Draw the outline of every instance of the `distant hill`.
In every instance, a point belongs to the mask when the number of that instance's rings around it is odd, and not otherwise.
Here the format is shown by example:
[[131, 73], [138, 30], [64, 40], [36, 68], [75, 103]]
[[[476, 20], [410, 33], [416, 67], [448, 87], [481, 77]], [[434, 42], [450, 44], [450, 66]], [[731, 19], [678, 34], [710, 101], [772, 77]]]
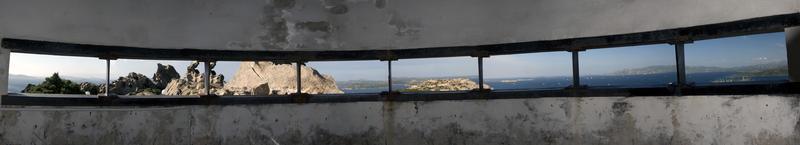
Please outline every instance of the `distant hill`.
[[[676, 66], [674, 65], [658, 65], [654, 66], [649, 66], [641, 68], [625, 69], [618, 71], [612, 73], [612, 75], [646, 75], [655, 74], [668, 73], [672, 73], [676, 72]], [[687, 66], [686, 68], [686, 72], [689, 73], [713, 72], [723, 72], [727, 70], [727, 68], [716, 67], [698, 66]]]
[[44, 81], [44, 77], [37, 77], [24, 75], [10, 74], [9, 77], [9, 82], [8, 91], [16, 93], [20, 92], [25, 88], [27, 84], [36, 84], [40, 83]]
[[387, 87], [388, 85], [386, 81], [368, 80], [349, 80], [347, 81], [337, 81], [337, 85], [341, 88], [339, 89], [347, 90], [351, 90], [369, 88], [378, 88]]
[[786, 67], [779, 67], [775, 68], [769, 68], [757, 69], [749, 71], [741, 71], [732, 76], [733, 77], [756, 77], [771, 76], [788, 75], [788, 68]]
[[[787, 75], [787, 65], [786, 61], [778, 61], [776, 62], [772, 62], [753, 65], [742, 66], [736, 67], [720, 67], [698, 66], [687, 66], [686, 71], [688, 73], [696, 73], [719, 72], [735, 72], [737, 76], [768, 76]], [[676, 65], [657, 65], [655, 66], [650, 66], [639, 68], [628, 69], [624, 69], [619, 71], [613, 72], [612, 75], [645, 75], [667, 73], [676, 73]]]
[[[694, 81], [702, 83], [716, 83], [743, 82], [756, 80], [773, 79], [775, 78], [758, 78], [761, 77], [785, 76], [788, 74], [786, 61], [774, 62], [743, 66], [733, 67], [687, 66], [687, 73], [695, 76]], [[674, 81], [674, 74], [668, 73], [675, 73], [675, 65], [655, 65], [640, 68], [626, 69], [621, 70], [608, 75], [594, 75], [580, 76], [587, 79], [582, 82], [597, 85], [607, 85], [628, 86], [647, 85]], [[570, 74], [566, 73], [562, 76], [540, 77], [531, 77], [497, 78], [487, 78], [485, 83], [493, 83], [493, 87], [502, 89], [510, 87], [519, 87], [517, 85], [526, 86], [520, 88], [527, 88], [531, 86], [536, 86], [548, 88], [567, 86], [559, 83], [570, 83], [571, 79]], [[387, 87], [386, 80], [350, 80], [337, 82], [340, 88], [347, 90], [354, 90]], [[405, 85], [417, 81], [437, 79], [467, 78], [477, 82], [477, 76], [453, 76], [451, 77], [397, 77], [393, 78], [393, 83], [396, 88], [404, 88], [396, 85]]]
[[[337, 81], [337, 85], [341, 88], [345, 90], [351, 90], [369, 88], [382, 88], [388, 86], [386, 80], [349, 80], [345, 81]], [[412, 82], [428, 80], [443, 79], [465, 78], [470, 79], [477, 79], [477, 76], [454, 76], [450, 77], [392, 77], [392, 83], [396, 85], [398, 84], [402, 84], [406, 85]]]
[[[729, 68], [728, 72], [729, 71], [734, 72], [754, 72], [768, 70], [781, 70], [779, 69], [787, 70], [787, 62], [785, 61], [776, 61], [778, 62], [760, 63], [762, 64], [751, 65], [736, 67]], [[789, 71], [783, 71], [785, 72], [783, 73], [787, 72]]]

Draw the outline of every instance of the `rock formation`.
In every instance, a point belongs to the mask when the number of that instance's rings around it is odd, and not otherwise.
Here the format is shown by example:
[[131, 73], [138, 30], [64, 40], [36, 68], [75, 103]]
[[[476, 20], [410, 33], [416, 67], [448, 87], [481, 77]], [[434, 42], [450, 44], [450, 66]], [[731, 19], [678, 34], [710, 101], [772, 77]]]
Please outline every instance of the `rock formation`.
[[92, 83], [86, 82], [84, 82], [79, 84], [80, 91], [85, 93], [86, 95], [97, 94], [99, 91], [99, 87], [96, 85]]
[[[200, 62], [194, 61], [187, 67], [187, 71], [183, 79], [172, 79], [161, 92], [161, 94], [166, 95], [195, 95], [204, 94], [204, 82], [203, 75], [197, 68]], [[224, 85], [224, 76], [221, 74], [217, 75], [215, 71], [210, 71], [210, 84], [211, 92], [217, 95], [228, 95], [226, 91], [223, 89]], [[216, 63], [212, 62], [210, 69], [214, 68]]]
[[[156, 94], [159, 90], [155, 88], [155, 84], [148, 78], [144, 75], [134, 72], [130, 72], [127, 76], [118, 78], [117, 80], [113, 81], [109, 90], [110, 94], [123, 95], [152, 95]], [[105, 93], [105, 85], [101, 85], [99, 93]]]
[[180, 79], [180, 76], [173, 66], [169, 65], [163, 65], [159, 63], [157, 65], [157, 69], [152, 78], [156, 88], [161, 89], [162, 89], [166, 88], [167, 84], [171, 82], [174, 79]]
[[[282, 95], [296, 92], [296, 78], [295, 65], [289, 64], [277, 64], [266, 61], [259, 61], [255, 62], [243, 62], [234, 77], [229, 83], [225, 85], [225, 89], [232, 95], [258, 95], [277, 94]], [[336, 85], [332, 76], [320, 74], [317, 70], [307, 66], [301, 66], [301, 74], [302, 88], [300, 92], [312, 94], [325, 94], [344, 93]]]
[[[457, 78], [455, 79], [439, 79], [420, 81], [413, 81], [408, 84], [408, 88], [404, 91], [466, 91], [476, 89], [479, 87], [477, 83], [468, 79], [464, 78]], [[490, 86], [483, 84], [485, 89], [490, 89]]]
[[[296, 79], [295, 66], [288, 64], [275, 64], [271, 62], [263, 61], [259, 62], [243, 62], [232, 80], [228, 84], [224, 83], [224, 76], [213, 71], [210, 72], [211, 79], [210, 80], [211, 92], [217, 95], [250, 95], [287, 94], [296, 92]], [[187, 67], [187, 71], [183, 78], [177, 79], [172, 79], [161, 92], [164, 95], [193, 95], [204, 94], [203, 77], [202, 73], [197, 68], [200, 63], [195, 61]], [[302, 92], [312, 94], [320, 94], [343, 93], [336, 85], [334, 79], [330, 76], [321, 74], [312, 68], [305, 66], [301, 66], [302, 71], [301, 75], [303, 84]], [[211, 68], [214, 69], [215, 63], [211, 63]]]

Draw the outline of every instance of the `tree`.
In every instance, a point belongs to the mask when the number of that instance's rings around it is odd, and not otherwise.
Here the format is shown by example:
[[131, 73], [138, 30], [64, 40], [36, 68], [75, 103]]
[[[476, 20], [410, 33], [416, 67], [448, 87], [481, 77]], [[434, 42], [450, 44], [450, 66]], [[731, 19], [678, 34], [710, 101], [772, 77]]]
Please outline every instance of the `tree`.
[[25, 93], [34, 93], [55, 94], [83, 94], [80, 89], [80, 85], [72, 82], [73, 81], [61, 79], [57, 72], [51, 76], [44, 79], [46, 80], [37, 85], [29, 84], [26, 87], [22, 92]]

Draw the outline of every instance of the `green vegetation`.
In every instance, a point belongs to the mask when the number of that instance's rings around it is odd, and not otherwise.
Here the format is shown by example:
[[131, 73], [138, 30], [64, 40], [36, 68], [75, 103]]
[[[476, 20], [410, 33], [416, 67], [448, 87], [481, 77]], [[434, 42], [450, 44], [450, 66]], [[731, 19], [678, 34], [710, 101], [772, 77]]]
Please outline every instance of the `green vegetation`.
[[45, 78], [45, 81], [38, 85], [28, 84], [22, 92], [25, 93], [35, 93], [56, 94], [83, 94], [80, 89], [80, 85], [72, 82], [73, 81], [61, 79], [58, 74], [59, 73], [54, 73], [52, 76]]

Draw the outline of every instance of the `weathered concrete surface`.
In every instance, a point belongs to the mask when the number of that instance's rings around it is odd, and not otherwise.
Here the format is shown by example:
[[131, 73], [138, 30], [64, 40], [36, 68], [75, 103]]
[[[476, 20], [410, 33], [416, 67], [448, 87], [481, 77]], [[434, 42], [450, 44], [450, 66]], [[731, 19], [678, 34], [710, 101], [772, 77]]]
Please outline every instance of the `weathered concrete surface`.
[[634, 97], [556, 98], [418, 102], [366, 102], [342, 103], [203, 106], [191, 106], [160, 108], [113, 108], [99, 107], [77, 108], [31, 107], [5, 106], [0, 112], [0, 144], [284, 144], [503, 144], [555, 144], [560, 145], [583, 144], [691, 144], [760, 145], [793, 144], [800, 142], [800, 101], [796, 95], [788, 96], [757, 95], [747, 96]]
[[5, 106], [0, 113], [2, 124], [0, 139], [3, 144], [100, 144], [188, 144], [191, 136], [188, 132], [191, 126], [190, 107], [160, 108], [129, 108], [123, 109], [101, 108], [68, 108], [46, 107], [30, 107], [20, 108]]
[[766, 16], [797, 13], [800, 9], [800, 1], [796, 0], [597, 0], [589, 1], [555, 0], [323, 0], [100, 0], [0, 0], [0, 34], [12, 38], [91, 44], [159, 48], [191, 48], [211, 50], [276, 51], [373, 50], [379, 50], [450, 46], [464, 46], [600, 36], [679, 28], [726, 22]]

